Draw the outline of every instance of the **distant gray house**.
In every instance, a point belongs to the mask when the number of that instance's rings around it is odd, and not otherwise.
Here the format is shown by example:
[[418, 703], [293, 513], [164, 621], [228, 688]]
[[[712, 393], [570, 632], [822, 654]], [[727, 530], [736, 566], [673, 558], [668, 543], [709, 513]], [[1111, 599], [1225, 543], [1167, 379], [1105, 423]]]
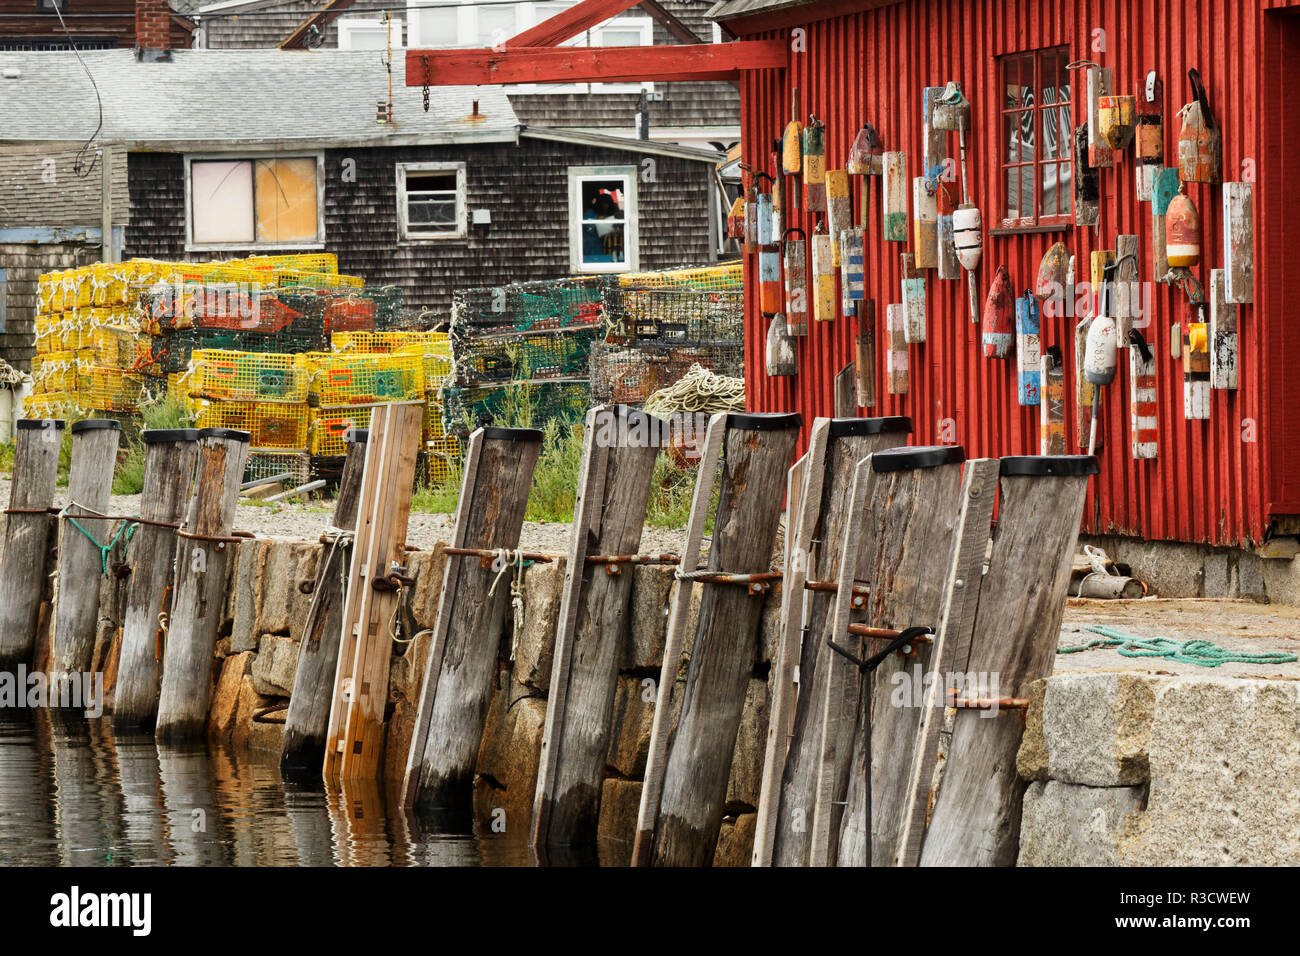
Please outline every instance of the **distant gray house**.
[[[408, 305], [445, 315], [453, 289], [574, 274], [645, 270], [712, 261], [719, 246], [720, 213], [724, 204], [715, 173], [717, 151], [522, 123], [501, 88], [433, 88], [427, 113], [419, 90], [394, 79], [390, 112], [387, 71], [373, 51], [173, 50], [165, 61], [141, 62], [130, 49], [82, 52], [0, 53], [0, 97], [5, 115], [0, 137], [0, 292], [7, 321], [0, 356], [26, 369], [37, 273], [98, 258], [103, 241], [100, 167], [82, 180], [72, 168], [101, 146], [111, 147], [110, 251], [120, 256], [202, 260], [278, 251], [335, 252], [342, 271], [363, 276], [369, 283], [399, 285]], [[52, 182], [37, 174], [53, 169]]]

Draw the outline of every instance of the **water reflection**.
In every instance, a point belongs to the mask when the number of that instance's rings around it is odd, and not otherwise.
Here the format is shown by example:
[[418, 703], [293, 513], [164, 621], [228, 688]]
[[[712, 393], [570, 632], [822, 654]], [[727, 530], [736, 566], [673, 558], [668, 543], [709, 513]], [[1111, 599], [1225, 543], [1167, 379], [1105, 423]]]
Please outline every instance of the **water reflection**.
[[0, 865], [148, 866], [152, 865], [253, 866], [513, 866], [534, 864], [525, 833], [450, 835], [400, 809], [394, 795], [377, 782], [351, 783], [329, 794], [281, 780], [276, 754], [204, 746], [185, 748], [156, 746], [151, 736], [113, 738], [110, 720], [44, 711], [0, 711]]

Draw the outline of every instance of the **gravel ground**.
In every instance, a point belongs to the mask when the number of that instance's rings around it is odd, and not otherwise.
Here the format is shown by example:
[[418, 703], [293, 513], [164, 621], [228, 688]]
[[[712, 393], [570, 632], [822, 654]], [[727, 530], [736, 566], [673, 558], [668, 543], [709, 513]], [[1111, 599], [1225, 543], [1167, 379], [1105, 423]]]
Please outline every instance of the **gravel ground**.
[[[234, 524], [236, 530], [251, 532], [259, 536], [308, 540], [316, 540], [332, 519], [333, 501], [325, 500], [304, 505], [286, 504], [273, 511], [270, 507], [238, 505]], [[408, 522], [407, 544], [422, 549], [431, 549], [437, 542], [450, 542], [455, 522], [451, 514], [412, 513]], [[566, 523], [540, 522], [525, 522], [521, 537], [521, 546], [528, 550], [565, 552], [568, 548], [570, 525]], [[647, 528], [642, 536], [642, 552], [680, 551], [685, 531]], [[137, 514], [140, 500], [138, 496], [113, 496], [110, 511], [114, 514]], [[9, 506], [10, 479], [0, 477], [0, 508]], [[61, 506], [67, 502], [66, 487], [56, 490], [56, 505]]]

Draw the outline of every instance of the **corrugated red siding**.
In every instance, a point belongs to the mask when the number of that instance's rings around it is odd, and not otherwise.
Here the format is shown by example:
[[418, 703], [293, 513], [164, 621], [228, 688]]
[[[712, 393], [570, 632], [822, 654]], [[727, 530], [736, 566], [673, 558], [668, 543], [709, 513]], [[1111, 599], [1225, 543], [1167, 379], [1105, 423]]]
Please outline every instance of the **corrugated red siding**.
[[[1165, 162], [1175, 162], [1179, 107], [1192, 98], [1186, 70], [1198, 67], [1224, 134], [1224, 180], [1241, 180], [1244, 160], [1256, 161], [1256, 303], [1240, 310], [1240, 389], [1213, 391], [1211, 420], [1189, 423], [1182, 415], [1182, 361], [1170, 358], [1170, 327], [1188, 309], [1182, 292], [1156, 283], [1152, 296], [1155, 313], [1148, 335], [1160, 359], [1159, 458], [1136, 462], [1129, 452], [1127, 364], [1105, 394], [1101, 468], [1086, 510], [1085, 531], [1229, 545], [1262, 541], [1271, 514], [1300, 514], [1300, 426], [1282, 385], [1300, 360], [1296, 323], [1285, 320], [1297, 294], [1296, 242], [1284, 246], [1285, 219], [1300, 212], [1280, 205], [1281, 183], [1290, 171], [1279, 157], [1295, 152], [1300, 123], [1263, 104], [1293, 100], [1300, 48], [1291, 17], [1268, 12], [1258, 2], [1151, 0], [1115, 3], [1098, 0], [907, 0], [896, 5], [805, 23], [806, 52], [791, 52], [789, 69], [748, 73], [741, 86], [745, 162], [767, 169], [771, 145], [789, 119], [791, 87], [799, 87], [801, 119], [811, 112], [827, 124], [827, 167], [839, 168], [862, 121], [874, 122], [887, 148], [907, 150], [910, 178], [921, 168], [921, 88], [959, 79], [972, 103], [974, 127], [969, 146], [973, 196], [988, 226], [996, 223], [1002, 199], [997, 163], [1000, 150], [997, 56], [1066, 44], [1073, 59], [1091, 59], [1114, 69], [1118, 92], [1135, 92], [1152, 67], [1165, 82]], [[881, 241], [879, 179], [874, 179], [867, 230], [867, 294], [877, 300], [877, 373], [879, 403], [871, 414], [913, 416], [916, 443], [935, 443], [943, 418], [955, 421], [955, 438], [974, 456], [1038, 453], [1038, 408], [1017, 405], [1015, 362], [983, 358], [978, 327], [969, 322], [965, 281], [939, 281], [933, 272], [928, 279], [928, 342], [912, 346], [910, 395], [884, 394], [884, 305], [900, 301], [900, 253], [906, 246]], [[1076, 255], [1083, 280], [1092, 249], [1113, 248], [1116, 234], [1137, 234], [1141, 240], [1141, 280], [1152, 281], [1150, 205], [1136, 201], [1131, 149], [1101, 174], [1102, 212], [1100, 229], [1071, 228], [1058, 233], [987, 237], [979, 279], [980, 302], [996, 266], [1005, 263], [1018, 290], [1032, 285], [1041, 255], [1058, 238]], [[832, 413], [832, 378], [852, 357], [853, 320], [813, 324], [800, 345], [800, 375], [770, 379], [763, 368], [766, 321], [759, 313], [753, 257], [747, 258], [747, 395], [753, 410], [801, 410], [807, 419]], [[1222, 261], [1221, 188], [1190, 184], [1203, 226], [1202, 282]], [[1072, 381], [1074, 319], [1043, 319], [1043, 346], [1060, 345]], [[1084, 122], [1083, 74], [1075, 71], [1072, 89], [1074, 125]], [[1073, 445], [1073, 390], [1067, 384], [1067, 425]], [[1105, 31], [1105, 51], [1093, 49], [1096, 29]], [[761, 35], [790, 37], [789, 26]]]

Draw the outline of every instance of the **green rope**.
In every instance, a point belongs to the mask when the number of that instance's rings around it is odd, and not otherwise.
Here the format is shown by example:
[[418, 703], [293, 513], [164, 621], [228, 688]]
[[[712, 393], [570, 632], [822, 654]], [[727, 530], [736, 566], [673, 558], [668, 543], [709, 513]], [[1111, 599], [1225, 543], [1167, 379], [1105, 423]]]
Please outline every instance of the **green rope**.
[[1137, 658], [1154, 657], [1205, 667], [1216, 667], [1227, 662], [1258, 664], [1277, 664], [1295, 662], [1299, 658], [1293, 653], [1250, 653], [1229, 650], [1206, 640], [1199, 639], [1180, 642], [1165, 638], [1145, 638], [1105, 626], [1089, 626], [1084, 629], [1103, 636], [1078, 646], [1058, 647], [1057, 654], [1076, 653], [1099, 647], [1115, 647], [1122, 656]]
[[76, 517], [65, 512], [62, 516], [67, 520], [99, 549], [101, 556], [101, 573], [106, 577], [109, 572], [109, 555], [125, 534], [125, 543], [129, 544], [139, 526], [138, 522], [130, 520], [123, 521], [111, 541], [107, 544], [101, 544], [97, 538], [79, 523]]

